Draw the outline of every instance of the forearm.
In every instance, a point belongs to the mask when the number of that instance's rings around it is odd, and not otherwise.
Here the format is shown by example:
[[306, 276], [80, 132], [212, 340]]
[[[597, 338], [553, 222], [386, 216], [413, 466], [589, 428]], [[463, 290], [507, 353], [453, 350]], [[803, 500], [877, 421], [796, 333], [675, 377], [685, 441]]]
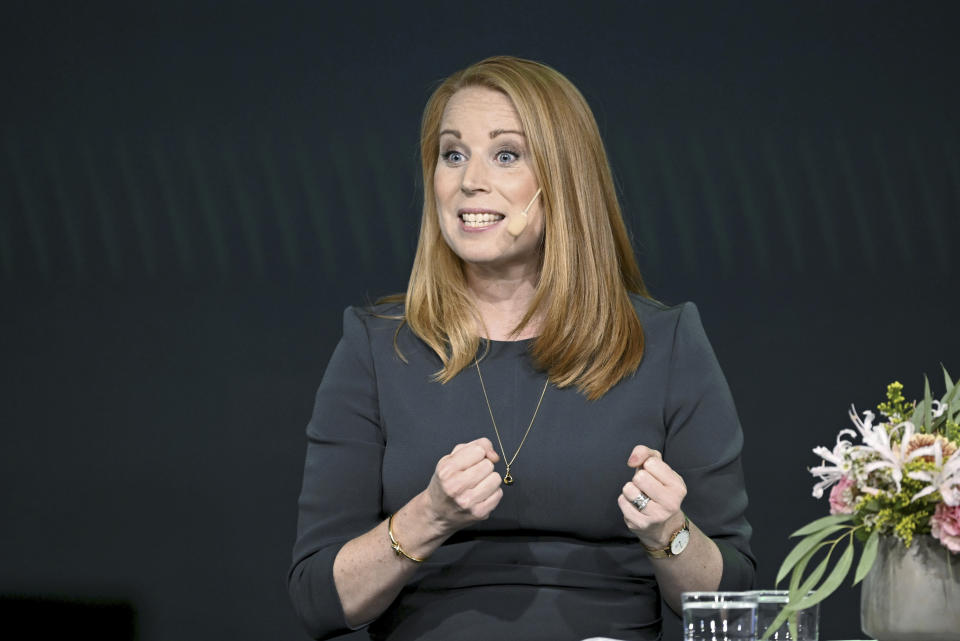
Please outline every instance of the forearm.
[[664, 600], [674, 612], [681, 613], [681, 593], [687, 591], [709, 591], [716, 590], [720, 584], [723, 568], [722, 554], [716, 544], [691, 521], [690, 526], [690, 541], [687, 547], [680, 555], [661, 559], [650, 559]]
[[[416, 571], [419, 564], [395, 553], [390, 544], [387, 519], [368, 532], [346, 543], [336, 556], [333, 566], [334, 583], [348, 624], [353, 627], [365, 624], [374, 619], [387, 609]], [[404, 551], [411, 556], [422, 559], [429, 557], [451, 534], [440, 532], [428, 508], [425, 495], [420, 493], [395, 514], [393, 521], [393, 531]]]

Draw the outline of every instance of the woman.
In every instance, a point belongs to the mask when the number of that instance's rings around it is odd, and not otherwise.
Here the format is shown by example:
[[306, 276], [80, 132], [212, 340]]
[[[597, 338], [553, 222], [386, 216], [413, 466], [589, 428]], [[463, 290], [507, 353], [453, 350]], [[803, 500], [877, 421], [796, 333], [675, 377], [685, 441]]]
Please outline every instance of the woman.
[[748, 589], [754, 576], [740, 459], [742, 436], [732, 400], [692, 303], [670, 308], [648, 299], [626, 233], [598, 129], [587, 104], [572, 83], [551, 68], [521, 59], [496, 56], [449, 77], [428, 100], [420, 132], [425, 204], [417, 252], [406, 296], [370, 310], [347, 309], [343, 336], [323, 377], [311, 423], [298, 530], [289, 584], [296, 609], [314, 638], [330, 638], [364, 626], [374, 639], [581, 639], [595, 635], [634, 640], [659, 638], [661, 598], [677, 612], [682, 590]]

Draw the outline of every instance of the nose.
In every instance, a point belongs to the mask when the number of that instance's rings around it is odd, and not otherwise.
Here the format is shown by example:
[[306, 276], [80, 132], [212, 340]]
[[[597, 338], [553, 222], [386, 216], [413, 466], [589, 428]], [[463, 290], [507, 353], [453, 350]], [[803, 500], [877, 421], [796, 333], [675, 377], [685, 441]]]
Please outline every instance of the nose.
[[461, 190], [467, 194], [487, 190], [489, 186], [488, 181], [487, 168], [481, 160], [470, 159], [465, 165], [461, 177]]

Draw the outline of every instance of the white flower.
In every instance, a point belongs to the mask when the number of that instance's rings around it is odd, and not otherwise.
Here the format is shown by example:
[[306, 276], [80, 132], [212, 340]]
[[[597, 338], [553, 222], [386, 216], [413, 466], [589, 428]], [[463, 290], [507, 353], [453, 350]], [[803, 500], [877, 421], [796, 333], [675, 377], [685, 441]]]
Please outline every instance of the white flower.
[[932, 414], [932, 418], [936, 419], [943, 415], [947, 408], [948, 408], [948, 404], [941, 402], [937, 400], [933, 400], [931, 410]]
[[[865, 411], [863, 421], [859, 417], [853, 405], [848, 413], [852, 421], [859, 431], [865, 447], [872, 451], [878, 458], [866, 464], [863, 469], [866, 474], [885, 469], [889, 471], [897, 492], [901, 490], [902, 470], [907, 444], [913, 434], [914, 426], [909, 421], [900, 424], [891, 431], [895, 432], [902, 427], [904, 431], [898, 448], [891, 444], [890, 432], [884, 423], [872, 424], [875, 416], [872, 411]], [[871, 488], [860, 488], [870, 493]]]
[[911, 502], [939, 490], [945, 504], [952, 507], [960, 505], [960, 449], [954, 452], [952, 456], [940, 467], [942, 459], [941, 443], [937, 442], [932, 446], [934, 449], [935, 465], [940, 468], [937, 472], [921, 471], [912, 472], [908, 474], [909, 478], [924, 481], [929, 484], [912, 497]]
[[[854, 447], [851, 442], [842, 438], [844, 435], [857, 436], [852, 429], [843, 429], [838, 433], [836, 445], [832, 451], [823, 446], [819, 446], [813, 449], [814, 453], [821, 457], [825, 462], [824, 464], [810, 469], [810, 473], [821, 479], [813, 488], [813, 497], [821, 498], [825, 489], [849, 474], [852, 464], [849, 454]], [[831, 465], [826, 464], [828, 461]]]

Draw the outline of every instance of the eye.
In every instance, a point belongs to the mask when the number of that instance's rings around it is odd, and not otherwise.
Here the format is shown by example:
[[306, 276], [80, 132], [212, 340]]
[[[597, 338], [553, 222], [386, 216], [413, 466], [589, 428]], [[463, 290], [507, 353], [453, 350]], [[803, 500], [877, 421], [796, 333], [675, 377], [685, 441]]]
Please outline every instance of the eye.
[[507, 150], [502, 150], [497, 153], [496, 158], [497, 162], [501, 164], [511, 164], [517, 161], [519, 157], [519, 154], [515, 152]]
[[465, 160], [465, 156], [460, 152], [455, 150], [451, 150], [442, 153], [441, 156], [444, 161], [448, 164], [459, 164]]

